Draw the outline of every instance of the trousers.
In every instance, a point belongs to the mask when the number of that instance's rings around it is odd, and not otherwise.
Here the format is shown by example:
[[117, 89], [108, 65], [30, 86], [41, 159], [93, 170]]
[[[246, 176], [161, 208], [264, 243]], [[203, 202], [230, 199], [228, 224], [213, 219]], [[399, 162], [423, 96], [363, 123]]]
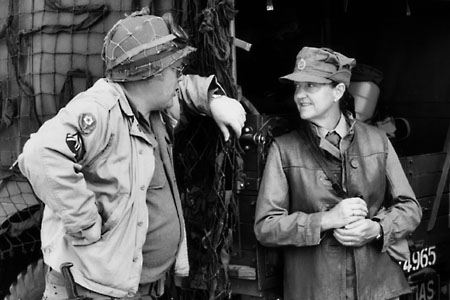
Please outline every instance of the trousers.
[[[49, 267], [45, 278], [46, 284], [45, 289], [42, 300], [57, 300], [70, 299], [66, 289], [65, 285], [65, 281], [63, 275], [59, 272]], [[143, 300], [156, 300], [164, 294], [164, 288], [165, 276], [163, 278], [155, 282], [144, 284], [139, 285], [138, 292], [134, 297], [138, 297]], [[78, 284], [75, 284], [75, 286], [78, 296], [87, 297], [94, 299], [114, 299], [112, 297], [94, 292], [94, 291], [89, 290]], [[129, 298], [125, 297], [124, 299]]]

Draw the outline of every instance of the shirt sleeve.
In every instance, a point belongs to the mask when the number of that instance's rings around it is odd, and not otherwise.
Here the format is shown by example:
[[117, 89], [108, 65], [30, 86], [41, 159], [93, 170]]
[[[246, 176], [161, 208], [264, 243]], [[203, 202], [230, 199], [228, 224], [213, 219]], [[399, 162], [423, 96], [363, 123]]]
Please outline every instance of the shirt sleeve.
[[322, 212], [308, 214], [300, 211], [290, 212], [289, 203], [289, 187], [287, 179], [282, 166], [281, 157], [278, 144], [275, 141], [270, 147], [265, 166], [258, 195], [256, 208], [254, 229], [256, 237], [260, 243], [266, 246], [282, 246], [289, 245], [300, 246], [319, 245], [321, 237], [321, 230], [320, 225], [323, 214]]
[[98, 212], [94, 193], [88, 189], [83, 169], [87, 165], [99, 155], [107, 145], [111, 135], [107, 121], [109, 112], [95, 101], [84, 101], [80, 98], [79, 101], [72, 101], [64, 108], [59, 111], [57, 115], [43, 124], [37, 132], [31, 135], [29, 140], [25, 144], [22, 152], [19, 157], [19, 166], [21, 171], [29, 180], [37, 196], [57, 215], [61, 218], [67, 233], [72, 234], [92, 226], [98, 217]]
[[419, 226], [422, 216], [422, 210], [409, 183], [396, 153], [390, 141], [388, 139], [388, 149], [386, 165], [387, 196], [390, 203], [386, 203], [374, 217], [379, 221], [383, 231], [383, 247], [382, 251], [386, 251], [389, 246], [412, 233]]
[[203, 77], [198, 75], [186, 75], [181, 78], [179, 85], [179, 97], [181, 109], [183, 112], [183, 109], [187, 109], [195, 114], [205, 115], [209, 116], [211, 115], [209, 103], [212, 95], [215, 91], [219, 92], [221, 94], [225, 94], [220, 86], [217, 82], [216, 77], [213, 75], [207, 77]]

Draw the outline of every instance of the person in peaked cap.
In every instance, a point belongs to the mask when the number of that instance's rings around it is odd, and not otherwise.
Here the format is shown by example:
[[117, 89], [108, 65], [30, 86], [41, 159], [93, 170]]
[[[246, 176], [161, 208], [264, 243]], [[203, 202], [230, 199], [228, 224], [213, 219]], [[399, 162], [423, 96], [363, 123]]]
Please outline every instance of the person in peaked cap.
[[284, 256], [284, 299], [312, 300], [335, 299], [394, 299], [411, 290], [396, 259], [403, 259], [410, 254], [404, 239], [417, 228], [421, 219], [421, 209], [404, 173], [394, 149], [384, 133], [377, 128], [355, 120], [346, 108], [345, 98], [355, 60], [330, 49], [322, 48], [304, 47], [297, 55], [294, 71], [280, 79], [294, 83], [296, 87], [294, 98], [300, 118], [298, 126], [291, 132], [275, 138], [270, 146], [257, 199], [254, 228], [257, 239], [261, 244], [271, 247], [282, 247]]
[[105, 37], [102, 56], [106, 66], [106, 77], [98, 80], [92, 87], [76, 96], [51, 119], [46, 122], [27, 141], [19, 158], [20, 171], [29, 179], [36, 194], [45, 204], [41, 233], [44, 262], [49, 266], [44, 299], [69, 299], [60, 267], [65, 262], [73, 263], [72, 272], [80, 296], [93, 298], [120, 297], [156, 298], [164, 294], [164, 281], [168, 273], [187, 277], [189, 271], [184, 220], [173, 167], [171, 133], [184, 112], [212, 116], [223, 133], [225, 141], [230, 137], [229, 127], [238, 137], [245, 122], [245, 111], [238, 101], [226, 96], [214, 76], [204, 77], [182, 74], [183, 58], [196, 49], [189, 45], [185, 34], [171, 20], [152, 15], [145, 10], [130, 15], [118, 21]]

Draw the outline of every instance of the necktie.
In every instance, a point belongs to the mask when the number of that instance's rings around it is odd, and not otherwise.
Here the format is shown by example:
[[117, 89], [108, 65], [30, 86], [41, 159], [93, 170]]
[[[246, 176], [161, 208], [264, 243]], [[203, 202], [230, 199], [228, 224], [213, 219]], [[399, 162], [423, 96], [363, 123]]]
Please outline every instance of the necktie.
[[325, 139], [326, 139], [333, 145], [337, 148], [339, 149], [339, 145], [341, 138], [338, 133], [335, 132], [337, 131], [329, 131], [325, 137]]

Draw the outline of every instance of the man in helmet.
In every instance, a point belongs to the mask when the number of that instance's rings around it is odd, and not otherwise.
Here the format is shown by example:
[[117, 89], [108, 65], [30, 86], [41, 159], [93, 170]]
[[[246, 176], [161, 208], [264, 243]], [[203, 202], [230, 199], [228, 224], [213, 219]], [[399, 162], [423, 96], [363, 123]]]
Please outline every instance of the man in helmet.
[[181, 76], [182, 59], [195, 49], [188, 45], [179, 30], [172, 29], [162, 18], [138, 12], [118, 21], [106, 36], [102, 56], [106, 64], [106, 78], [100, 79], [88, 90], [78, 95], [27, 140], [19, 160], [19, 167], [31, 183], [37, 195], [45, 204], [41, 233], [44, 261], [50, 267], [46, 277], [45, 299], [68, 299], [60, 267], [63, 262], [73, 262], [72, 272], [79, 294], [88, 297], [131, 297], [137, 295], [158, 297], [163, 293], [163, 283], [166, 273], [173, 268], [178, 275], [187, 276], [189, 271], [184, 222], [172, 163], [171, 142], [167, 129], [173, 127], [185, 109], [213, 117], [227, 141], [230, 128], [239, 136], [245, 121], [245, 111], [238, 101], [224, 96], [214, 77]]

